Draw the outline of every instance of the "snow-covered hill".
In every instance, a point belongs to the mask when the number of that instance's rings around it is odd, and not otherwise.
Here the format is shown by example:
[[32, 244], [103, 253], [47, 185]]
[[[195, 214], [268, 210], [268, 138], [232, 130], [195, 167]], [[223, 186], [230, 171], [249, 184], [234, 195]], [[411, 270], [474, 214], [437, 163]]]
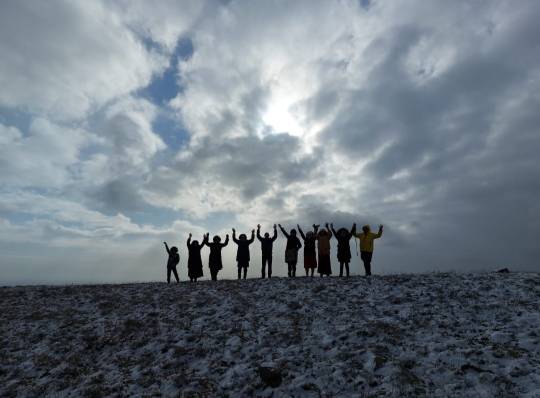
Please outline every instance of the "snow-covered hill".
[[314, 279], [308, 278], [187, 283], [166, 285], [162, 283], [84, 286], [0, 288], [0, 397], [46, 395], [99, 397], [104, 395], [229, 396], [380, 396], [540, 396], [540, 274], [500, 274], [435, 274]]

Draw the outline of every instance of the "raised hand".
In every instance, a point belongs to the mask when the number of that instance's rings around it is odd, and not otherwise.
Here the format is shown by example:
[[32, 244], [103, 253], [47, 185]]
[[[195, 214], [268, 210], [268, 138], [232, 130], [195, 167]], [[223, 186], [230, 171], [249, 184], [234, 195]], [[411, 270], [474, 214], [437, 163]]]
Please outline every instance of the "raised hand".
[[253, 229], [252, 232], [253, 235], [255, 233], [255, 229]]
[[281, 228], [282, 228], [282, 225], [280, 224], [277, 225]]
[[189, 237], [191, 238], [192, 237], [192, 233], [189, 233]]
[[261, 225], [259, 224], [257, 224], [257, 229], [260, 229], [261, 227]]
[[227, 233], [226, 236], [227, 240], [229, 237], [229, 235]]
[[383, 225], [381, 225], [383, 224], [379, 225], [379, 229], [382, 230], [383, 229]]
[[235, 228], [232, 228], [233, 233], [235, 233], [236, 232]]
[[275, 230], [277, 228], [276, 224], [274, 224], [273, 227]]

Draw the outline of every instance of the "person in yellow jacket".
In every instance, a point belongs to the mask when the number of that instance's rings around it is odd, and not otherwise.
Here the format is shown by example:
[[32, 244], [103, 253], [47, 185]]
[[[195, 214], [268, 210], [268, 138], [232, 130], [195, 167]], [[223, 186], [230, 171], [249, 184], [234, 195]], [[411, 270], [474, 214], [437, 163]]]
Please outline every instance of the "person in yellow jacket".
[[365, 270], [365, 275], [371, 275], [371, 263], [374, 247], [374, 240], [380, 238], [383, 232], [383, 225], [380, 225], [378, 233], [374, 233], [370, 231], [370, 226], [365, 224], [362, 228], [363, 233], [355, 233], [354, 236], [360, 240], [360, 244], [361, 258], [363, 262]]

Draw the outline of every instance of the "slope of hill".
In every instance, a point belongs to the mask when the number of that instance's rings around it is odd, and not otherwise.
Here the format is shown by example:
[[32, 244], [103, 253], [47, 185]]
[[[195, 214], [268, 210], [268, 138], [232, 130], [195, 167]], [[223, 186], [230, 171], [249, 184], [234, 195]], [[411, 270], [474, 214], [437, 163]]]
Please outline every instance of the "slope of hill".
[[159, 283], [85, 286], [0, 288], [2, 308], [0, 315], [0, 397], [56, 395], [64, 396], [142, 395], [191, 396], [334, 396], [426, 395], [433, 396], [540, 396], [540, 274], [424, 274], [386, 276], [339, 278], [308, 278], [187, 283], [166, 285]]

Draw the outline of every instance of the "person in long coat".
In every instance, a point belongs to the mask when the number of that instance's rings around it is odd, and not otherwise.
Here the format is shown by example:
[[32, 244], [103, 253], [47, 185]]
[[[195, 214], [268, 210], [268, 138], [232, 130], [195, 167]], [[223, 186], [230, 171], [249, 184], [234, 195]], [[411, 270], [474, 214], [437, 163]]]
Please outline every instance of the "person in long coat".
[[179, 278], [176, 267], [180, 260], [180, 257], [178, 253], [178, 249], [175, 245], [169, 249], [169, 248], [166, 242], [163, 242], [165, 246], [166, 250], [168, 254], [167, 271], [167, 283], [170, 283], [171, 273], [173, 273], [178, 284]]
[[298, 257], [298, 252], [302, 245], [300, 241], [296, 235], [296, 229], [291, 229], [290, 233], [287, 233], [283, 227], [279, 223], [279, 227], [284, 235], [287, 239], [285, 254], [285, 261], [288, 265], [288, 277], [296, 277], [296, 269]]
[[[214, 281], [217, 281], [217, 276], [219, 271], [223, 268], [222, 263], [222, 259], [221, 252], [222, 248], [228, 245], [229, 240], [229, 236], [227, 233], [224, 243], [221, 243], [221, 238], [217, 235], [213, 237], [212, 243], [208, 243], [208, 238], [206, 244], [210, 249], [209, 260], [209, 267], [211, 275], [211, 279]], [[208, 237], [209, 234], [205, 235]]]
[[327, 222], [326, 229], [322, 229], [318, 232], [317, 236], [318, 246], [318, 272], [322, 277], [325, 275], [329, 276], [332, 274], [331, 267], [330, 253], [331, 249], [330, 240], [332, 236], [332, 233]]
[[254, 242], [255, 236], [255, 230], [252, 230], [251, 238], [248, 240], [246, 234], [240, 234], [238, 240], [236, 237], [236, 232], [234, 228], [231, 230], [233, 231], [232, 238], [234, 242], [238, 245], [237, 254], [236, 258], [238, 267], [238, 279], [241, 279], [243, 269], [243, 278], [246, 279], [247, 274], [247, 270], [249, 266], [250, 256], [249, 248], [250, 244]]
[[356, 232], [356, 224], [353, 225], [350, 231], [344, 228], [340, 228], [336, 233], [333, 224], [331, 224], [331, 229], [338, 242], [337, 251], [337, 257], [340, 264], [340, 272], [339, 276], [342, 277], [343, 275], [343, 269], [345, 265], [346, 271], [346, 275], [348, 278], [350, 274], [349, 265], [351, 258], [350, 244], [350, 240]]
[[315, 269], [317, 268], [316, 243], [316, 237], [318, 229], [317, 225], [313, 224], [313, 231], [308, 231], [305, 235], [304, 233], [299, 225], [297, 225], [300, 234], [304, 242], [304, 266], [307, 277], [309, 275], [309, 271], [311, 271], [311, 276], [313, 277]]
[[209, 236], [205, 235], [201, 244], [197, 240], [191, 241], [192, 234], [190, 233], [187, 241], [188, 253], [188, 275], [191, 282], [196, 282], [198, 278], [203, 276], [203, 269], [201, 255], [201, 250], [204, 245], [208, 242], [208, 237]]

